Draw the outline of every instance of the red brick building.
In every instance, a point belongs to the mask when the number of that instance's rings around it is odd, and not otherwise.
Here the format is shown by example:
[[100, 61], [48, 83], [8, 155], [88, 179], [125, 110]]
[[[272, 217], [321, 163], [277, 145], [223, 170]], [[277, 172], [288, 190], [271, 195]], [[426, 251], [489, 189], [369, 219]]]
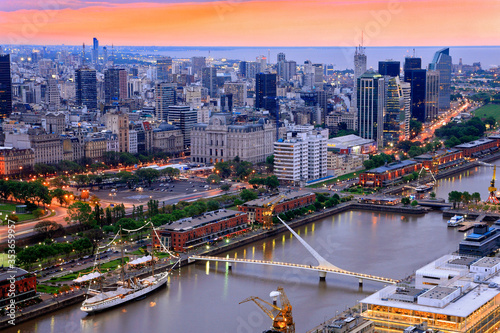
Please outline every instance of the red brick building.
[[359, 185], [370, 187], [380, 187], [387, 186], [400, 181], [406, 175], [410, 174], [414, 172], [419, 172], [422, 167], [422, 163], [411, 160], [405, 160], [397, 163], [393, 163], [361, 173], [359, 177]]
[[463, 152], [463, 156], [469, 158], [475, 158], [479, 157], [484, 154], [490, 153], [498, 150], [498, 139], [483, 138], [478, 140], [461, 144], [453, 147], [460, 150]]
[[15, 281], [15, 299], [16, 303], [25, 299], [32, 297], [36, 295], [36, 276], [20, 268], [15, 268], [11, 269], [5, 268], [0, 269], [0, 308], [10, 303], [9, 293], [11, 292], [11, 278], [13, 277]]
[[[274, 209], [274, 214], [277, 214], [298, 208], [311, 205], [315, 202], [315, 194], [307, 191], [296, 191], [284, 194], [285, 198], [281, 199]], [[248, 214], [248, 219], [250, 223], [263, 223], [263, 217], [264, 205], [270, 202], [275, 202], [281, 194], [276, 196], [257, 199], [250, 201], [238, 206], [238, 210]]]
[[246, 229], [248, 222], [247, 214], [241, 212], [230, 210], [221, 209], [217, 211], [208, 212], [196, 217], [182, 219], [161, 227], [157, 232], [160, 239], [156, 236], [155, 232], [152, 232], [152, 244], [154, 248], [160, 248], [160, 240], [166, 248], [179, 252], [217, 240], [229, 235], [242, 232]]
[[440, 149], [435, 152], [431, 152], [417, 156], [414, 160], [421, 163], [424, 167], [436, 172], [459, 165], [465, 162], [463, 154], [461, 150], [454, 148], [447, 149]]

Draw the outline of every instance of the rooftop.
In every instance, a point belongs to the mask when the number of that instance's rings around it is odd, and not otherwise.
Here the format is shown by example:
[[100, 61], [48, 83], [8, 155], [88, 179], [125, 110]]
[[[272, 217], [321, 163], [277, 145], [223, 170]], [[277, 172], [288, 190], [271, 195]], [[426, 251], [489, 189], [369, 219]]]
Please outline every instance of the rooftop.
[[484, 138], [474, 141], [465, 143], [455, 146], [457, 148], [471, 148], [479, 146], [485, 144], [493, 142], [493, 140], [492, 140]]
[[399, 169], [417, 164], [417, 162], [412, 160], [406, 160], [399, 162], [391, 163], [387, 165], [380, 167], [367, 171], [367, 173], [375, 173], [380, 174], [389, 171], [397, 170]]
[[487, 268], [491, 268], [499, 264], [500, 264], [500, 258], [492, 257], [484, 257], [479, 260], [471, 265], [472, 266], [482, 267]]
[[14, 268], [2, 267], [0, 270], [0, 283], [8, 279], [13, 275], [15, 275], [15, 277], [19, 277], [29, 273], [27, 271], [21, 268], [15, 267]]
[[273, 196], [269, 197], [265, 197], [249, 201], [243, 204], [242, 206], [255, 206], [262, 207], [266, 204], [274, 200], [278, 199], [279, 196], [284, 195], [285, 197], [277, 202], [284, 202], [298, 198], [307, 196], [313, 194], [312, 192], [306, 191], [291, 191], [289, 192], [281, 193], [278, 195]]
[[433, 299], [441, 300], [445, 298], [457, 290], [454, 288], [452, 288], [437, 286], [433, 288], [422, 294], [421, 297]]
[[344, 146], [348, 148], [361, 145], [374, 143], [374, 140], [370, 139], [366, 139], [352, 134], [351, 135], [347, 135], [339, 137], [333, 138], [327, 140], [327, 146], [329, 147], [333, 147], [335, 148], [339, 146], [344, 147]]
[[233, 217], [246, 214], [241, 212], [232, 210], [221, 209], [217, 211], [208, 212], [196, 217], [182, 219], [160, 227], [164, 230], [175, 231], [185, 231], [199, 227], [208, 224], [227, 219]]

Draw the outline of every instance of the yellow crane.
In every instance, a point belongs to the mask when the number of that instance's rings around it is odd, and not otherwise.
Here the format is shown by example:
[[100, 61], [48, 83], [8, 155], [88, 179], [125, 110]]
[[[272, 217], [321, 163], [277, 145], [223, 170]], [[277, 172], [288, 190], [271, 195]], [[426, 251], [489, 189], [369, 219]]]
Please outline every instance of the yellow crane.
[[272, 221], [273, 213], [274, 209], [281, 199], [285, 198], [285, 195], [280, 195], [280, 196], [263, 205], [263, 228], [266, 229], [271, 229], [273, 225], [273, 219]]
[[[285, 333], [295, 333], [295, 327], [292, 314], [292, 307], [282, 287], [278, 287], [276, 291], [271, 292], [270, 296], [274, 299], [273, 304], [263, 300], [256, 296], [252, 296], [246, 299], [239, 303], [240, 304], [247, 302], [252, 301], [257, 304], [257, 306], [267, 314], [273, 321], [272, 327], [274, 331]], [[280, 301], [278, 308], [277, 301], [278, 297]]]
[[490, 187], [488, 188], [489, 194], [489, 196], [487, 200], [486, 201], [487, 203], [498, 204], [499, 204], [499, 200], [496, 197], [496, 192], [497, 190], [495, 186], [496, 170], [496, 164], [493, 169], [493, 176], [491, 181], [490, 182]]

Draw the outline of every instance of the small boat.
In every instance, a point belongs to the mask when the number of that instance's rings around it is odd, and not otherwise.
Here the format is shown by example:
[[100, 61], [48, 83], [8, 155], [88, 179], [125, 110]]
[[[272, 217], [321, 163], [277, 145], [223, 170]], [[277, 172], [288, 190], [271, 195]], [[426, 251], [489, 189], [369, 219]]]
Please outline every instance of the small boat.
[[425, 192], [426, 192], [432, 189], [432, 186], [429, 186], [427, 183], [426, 185], [422, 185], [418, 186], [415, 188], [416, 192], [420, 193]]
[[455, 215], [446, 223], [448, 223], [448, 227], [454, 227], [459, 225], [465, 221], [465, 220], [463, 216]]

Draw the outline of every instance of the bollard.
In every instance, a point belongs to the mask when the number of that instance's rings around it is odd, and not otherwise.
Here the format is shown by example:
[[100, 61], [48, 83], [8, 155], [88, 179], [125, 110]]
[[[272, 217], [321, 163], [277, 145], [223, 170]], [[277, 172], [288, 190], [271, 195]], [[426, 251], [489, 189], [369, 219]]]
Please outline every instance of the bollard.
[[319, 275], [320, 281], [325, 281], [326, 279], [326, 274], [328, 274], [324, 271], [319, 271]]

